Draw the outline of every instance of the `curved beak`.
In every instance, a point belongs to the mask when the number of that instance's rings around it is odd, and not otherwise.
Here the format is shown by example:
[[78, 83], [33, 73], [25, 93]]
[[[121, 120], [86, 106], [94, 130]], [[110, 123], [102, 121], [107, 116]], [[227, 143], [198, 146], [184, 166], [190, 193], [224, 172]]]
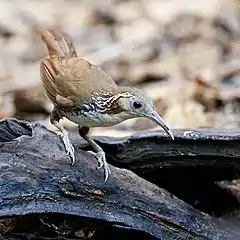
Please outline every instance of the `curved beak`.
[[153, 110], [150, 115], [145, 115], [146, 117], [150, 119], [156, 123], [165, 130], [165, 131], [172, 139], [173, 141], [174, 139], [174, 138], [173, 134], [167, 125], [164, 121], [162, 117], [161, 118], [157, 112]]

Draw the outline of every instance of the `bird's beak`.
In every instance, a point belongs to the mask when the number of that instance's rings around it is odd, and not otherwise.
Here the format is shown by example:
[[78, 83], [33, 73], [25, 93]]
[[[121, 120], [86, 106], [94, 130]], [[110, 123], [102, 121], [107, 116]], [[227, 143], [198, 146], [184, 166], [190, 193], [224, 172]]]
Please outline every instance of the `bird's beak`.
[[161, 118], [157, 112], [153, 110], [150, 115], [146, 115], [146, 117], [150, 119], [156, 123], [166, 131], [166, 133], [168, 133], [171, 137], [173, 141], [174, 139], [174, 138], [173, 134], [167, 125], [164, 121], [162, 117]]

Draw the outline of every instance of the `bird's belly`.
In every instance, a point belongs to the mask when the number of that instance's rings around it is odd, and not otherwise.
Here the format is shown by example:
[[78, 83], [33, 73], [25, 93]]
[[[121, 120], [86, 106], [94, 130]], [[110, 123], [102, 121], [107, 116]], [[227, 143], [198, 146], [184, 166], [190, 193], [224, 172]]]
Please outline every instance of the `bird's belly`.
[[66, 118], [75, 123], [82, 126], [91, 127], [105, 127], [112, 126], [121, 122], [127, 119], [127, 117], [121, 116], [117, 114], [113, 115], [105, 114], [107, 113], [102, 114], [96, 113], [87, 113], [84, 115], [78, 115], [70, 113], [64, 112], [63, 114]]

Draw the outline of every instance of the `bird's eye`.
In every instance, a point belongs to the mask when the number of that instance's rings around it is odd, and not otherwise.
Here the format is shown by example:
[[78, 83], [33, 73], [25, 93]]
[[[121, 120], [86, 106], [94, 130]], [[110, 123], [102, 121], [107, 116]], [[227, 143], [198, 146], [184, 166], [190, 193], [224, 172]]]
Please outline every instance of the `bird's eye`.
[[134, 108], [136, 108], [137, 109], [142, 107], [142, 104], [138, 101], [134, 101], [133, 104]]

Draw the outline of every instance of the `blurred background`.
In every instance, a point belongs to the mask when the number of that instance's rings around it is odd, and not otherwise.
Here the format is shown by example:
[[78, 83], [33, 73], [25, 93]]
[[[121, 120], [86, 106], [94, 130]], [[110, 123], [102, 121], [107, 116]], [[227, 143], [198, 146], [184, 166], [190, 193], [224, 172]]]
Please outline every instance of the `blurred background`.
[[[54, 129], [49, 122], [49, 117], [52, 107], [51, 103], [45, 98], [39, 75], [39, 66], [41, 59], [47, 56], [45, 46], [36, 32], [36, 26], [55, 28], [60, 28], [68, 33], [72, 38], [79, 56], [102, 67], [120, 85], [134, 86], [143, 89], [155, 102], [157, 109], [171, 128], [198, 128], [202, 127], [231, 128], [240, 127], [240, 0], [99, 0], [55, 0], [49, 1], [27, 0], [9, 1], [0, 0], [0, 119], [14, 117], [44, 124], [50, 129]], [[126, 135], [130, 132], [142, 130], [146, 131], [159, 128], [149, 120], [139, 119], [132, 119], [110, 128], [94, 128], [91, 133], [118, 136]], [[69, 130], [75, 130], [77, 126], [65, 119], [61, 122]]]

